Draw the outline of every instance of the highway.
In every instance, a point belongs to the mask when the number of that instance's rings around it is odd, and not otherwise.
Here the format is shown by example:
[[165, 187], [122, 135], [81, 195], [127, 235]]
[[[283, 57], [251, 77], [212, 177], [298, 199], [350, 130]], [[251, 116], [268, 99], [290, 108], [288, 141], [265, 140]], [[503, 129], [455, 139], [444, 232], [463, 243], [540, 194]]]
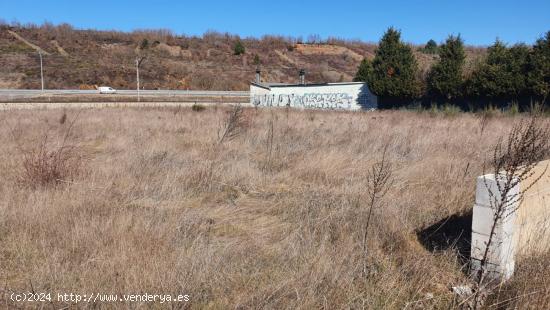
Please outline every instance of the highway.
[[[144, 97], [151, 96], [161, 96], [163, 97], [178, 96], [209, 97], [217, 97], [221, 96], [226, 97], [248, 97], [250, 93], [247, 91], [206, 91], [184, 90], [140, 90], [139, 94]], [[0, 98], [22, 98], [26, 97], [49, 96], [78, 95], [99, 95], [99, 90], [78, 90], [74, 89], [62, 90], [58, 90], [48, 89], [43, 91], [41, 90], [13, 89], [0, 89]], [[126, 96], [137, 96], [137, 90], [118, 90], [115, 95]], [[106, 94], [102, 96], [114, 96]]]
[[188, 106], [198, 103], [205, 105], [216, 104], [248, 104], [250, 92], [246, 91], [199, 91], [177, 90], [140, 90], [140, 102], [137, 101], [137, 90], [117, 90], [117, 94], [100, 94], [98, 90], [37, 90], [15, 89], [0, 89], [0, 111], [21, 109], [50, 108], [92, 108], [115, 107], [155, 107]]

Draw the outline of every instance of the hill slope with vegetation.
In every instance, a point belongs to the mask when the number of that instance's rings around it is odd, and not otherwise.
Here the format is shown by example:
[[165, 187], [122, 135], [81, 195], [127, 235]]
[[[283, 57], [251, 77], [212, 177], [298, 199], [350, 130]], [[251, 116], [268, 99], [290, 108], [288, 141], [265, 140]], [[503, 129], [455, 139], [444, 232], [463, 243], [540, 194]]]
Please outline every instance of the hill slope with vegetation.
[[[297, 82], [299, 69], [306, 68], [308, 82], [329, 82], [352, 81], [363, 58], [373, 59], [377, 44], [350, 40], [330, 39], [322, 41], [315, 35], [306, 40], [279, 36], [265, 36], [261, 38], [244, 38], [226, 33], [208, 32], [200, 37], [177, 35], [168, 30], [139, 30], [128, 33], [113, 31], [78, 30], [67, 24], [55, 26], [47, 23], [40, 26], [3, 23], [0, 27], [0, 88], [40, 88], [40, 64], [38, 49], [43, 53], [45, 85], [48, 89], [91, 88], [100, 84], [122, 89], [136, 88], [135, 58], [146, 57], [140, 68], [141, 84], [143, 88], [150, 89], [243, 90], [247, 89], [257, 67], [261, 67], [263, 80], [271, 82]], [[419, 65], [419, 78], [424, 78], [430, 67], [438, 57], [431, 48], [411, 46]], [[466, 47], [467, 64], [472, 64], [484, 54], [484, 48]]]

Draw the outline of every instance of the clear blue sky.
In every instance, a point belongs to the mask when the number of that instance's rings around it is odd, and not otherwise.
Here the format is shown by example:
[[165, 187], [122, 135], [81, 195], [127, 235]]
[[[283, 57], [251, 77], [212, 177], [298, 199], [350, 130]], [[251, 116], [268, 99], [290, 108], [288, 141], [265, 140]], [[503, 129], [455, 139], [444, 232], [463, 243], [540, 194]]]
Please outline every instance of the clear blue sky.
[[222, 1], [208, 0], [176, 1], [158, 0], [87, 1], [75, 0], [0, 0], [0, 18], [8, 22], [14, 21], [40, 23], [49, 21], [55, 24], [66, 22], [80, 28], [113, 29], [125, 31], [147, 28], [168, 28], [179, 34], [200, 35], [209, 29], [237, 34], [243, 37], [251, 36], [258, 37], [267, 34], [275, 34], [307, 37], [311, 34], [318, 34], [324, 38], [331, 36], [368, 41], [377, 41], [387, 27], [392, 26], [401, 29], [404, 41], [423, 44], [431, 37], [440, 43], [449, 34], [461, 34], [468, 45], [489, 45], [498, 37], [508, 43], [524, 42], [530, 44], [545, 32], [550, 30], [550, 0], [476, 0], [412, 0], [390, 1], [386, 0], [372, 1], [349, 0], [333, 1], [291, 0]]

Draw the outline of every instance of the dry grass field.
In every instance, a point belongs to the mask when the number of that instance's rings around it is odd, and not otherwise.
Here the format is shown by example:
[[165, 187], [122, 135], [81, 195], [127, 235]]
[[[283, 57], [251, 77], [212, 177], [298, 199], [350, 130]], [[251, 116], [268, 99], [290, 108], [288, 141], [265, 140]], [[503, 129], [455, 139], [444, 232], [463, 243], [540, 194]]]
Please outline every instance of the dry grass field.
[[[474, 201], [475, 177], [483, 173], [483, 160], [492, 154], [493, 143], [521, 118], [498, 115], [485, 118], [471, 114], [446, 115], [403, 111], [361, 113], [257, 109], [246, 109], [237, 129], [221, 141], [229, 108], [208, 107], [204, 110], [187, 108], [70, 110], [0, 111], [0, 306], [36, 309], [39, 304], [10, 302], [10, 292], [34, 292], [190, 294], [190, 302], [166, 304], [153, 303], [77, 304], [78, 308], [178, 308], [357, 309], [406, 309], [460, 308], [450, 287], [470, 283], [465, 268], [464, 251], [467, 247], [468, 217]], [[488, 298], [487, 308], [547, 308], [550, 303], [550, 260], [544, 257], [520, 259], [516, 276]], [[365, 251], [363, 241], [369, 203], [369, 171], [382, 157], [385, 149], [391, 173], [390, 188], [373, 209]], [[58, 309], [71, 305], [56, 301], [44, 308]], [[56, 164], [58, 174], [42, 168]]]

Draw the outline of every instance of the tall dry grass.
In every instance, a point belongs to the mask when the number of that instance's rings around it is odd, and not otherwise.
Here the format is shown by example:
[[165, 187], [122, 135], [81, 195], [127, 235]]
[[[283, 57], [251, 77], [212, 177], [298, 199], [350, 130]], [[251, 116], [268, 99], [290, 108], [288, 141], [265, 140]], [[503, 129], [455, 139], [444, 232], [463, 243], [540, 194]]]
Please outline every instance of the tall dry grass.
[[[457, 308], [450, 286], [470, 283], [463, 270], [464, 261], [452, 246], [430, 252], [416, 237], [419, 231], [451, 216], [468, 213], [474, 201], [475, 177], [482, 173], [482, 162], [491, 151], [493, 141], [511, 128], [514, 118], [502, 117], [481, 118], [467, 113], [452, 117], [400, 111], [364, 113], [247, 109], [247, 130], [221, 144], [217, 141], [228, 112], [223, 108], [210, 107], [199, 113], [190, 109], [121, 109], [83, 110], [71, 131], [87, 161], [79, 174], [61, 186], [32, 188], [18, 184], [23, 161], [17, 144], [29, 145], [45, 132], [57, 132], [61, 111], [13, 111], [0, 113], [0, 284], [3, 305], [26, 306], [9, 301], [7, 293], [31, 290], [38, 292], [191, 294], [190, 303], [170, 305], [175, 308], [321, 308], [328, 309], [351, 308]], [[537, 299], [530, 307], [544, 307], [548, 301], [548, 289], [540, 291], [549, 268], [533, 259], [520, 262], [518, 276], [495, 297], [497, 303], [510, 298], [520, 306]], [[384, 208], [373, 208], [368, 235], [368, 273], [364, 273], [364, 231], [368, 201], [368, 173], [384, 152], [392, 170], [392, 186], [383, 198]], [[138, 307], [138, 303], [110, 305], [80, 304], [76, 307]], [[167, 305], [147, 303], [140, 306], [164, 309]], [[543, 265], [543, 273], [531, 271]], [[18, 132], [18, 143], [14, 138], [10, 132]], [[55, 302], [55, 308], [69, 305]], [[77, 112], [67, 112], [69, 120]]]

